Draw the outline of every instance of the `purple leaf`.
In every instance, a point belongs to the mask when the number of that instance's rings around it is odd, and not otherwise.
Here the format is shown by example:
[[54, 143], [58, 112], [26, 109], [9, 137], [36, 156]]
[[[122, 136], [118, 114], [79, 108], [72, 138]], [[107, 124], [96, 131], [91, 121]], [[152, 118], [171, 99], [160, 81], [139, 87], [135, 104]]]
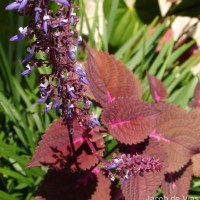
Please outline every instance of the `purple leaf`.
[[148, 72], [147, 74], [148, 80], [150, 88], [151, 94], [153, 98], [156, 101], [154, 102], [158, 102], [164, 99], [168, 96], [167, 91], [163, 83], [158, 79], [154, 76], [149, 74]]
[[102, 115], [102, 120], [108, 128], [110, 134], [114, 137], [119, 141], [126, 144], [135, 144], [143, 141], [147, 138], [153, 127], [155, 123], [155, 117], [158, 113], [158, 111], [156, 107], [152, 104], [145, 103], [139, 100], [136, 101], [134, 96], [133, 98], [119, 98], [114, 101], [111, 103], [107, 104], [107, 105], [104, 109]]
[[[111, 196], [111, 184], [109, 180], [105, 176], [100, 173], [98, 169], [94, 168], [93, 170], [89, 171], [80, 171], [76, 173], [71, 172], [59, 171], [55, 171], [51, 170], [46, 174], [42, 183], [39, 187], [35, 200], [67, 200], [65, 199], [72, 200], [105, 200], [112, 199]], [[116, 197], [115, 200], [117, 200]]]
[[189, 164], [179, 171], [175, 173], [169, 173], [165, 174], [165, 179], [163, 179], [162, 186], [163, 192], [166, 199], [172, 199], [175, 197], [176, 197], [175, 199], [188, 199], [188, 192], [189, 190], [192, 177], [192, 168], [191, 164]]
[[99, 102], [103, 106], [113, 101], [119, 97], [130, 97], [135, 96], [136, 99], [140, 99], [142, 95], [142, 90], [141, 83], [134, 74], [126, 68], [124, 64], [114, 58], [113, 56], [101, 51], [98, 51], [87, 46], [88, 55], [86, 69], [86, 77], [90, 84], [90, 88], [97, 102]]
[[193, 175], [197, 177], [200, 177], [200, 169], [199, 165], [200, 161], [200, 153], [196, 154], [192, 157], [192, 167]]
[[[172, 173], [170, 172], [175, 172], [181, 169], [185, 165], [186, 165], [191, 158], [195, 154], [199, 151], [200, 143], [199, 145], [200, 137], [198, 132], [194, 121], [191, 116], [187, 114], [187, 112], [180, 108], [172, 104], [160, 102], [155, 105], [159, 111], [159, 113], [157, 116], [156, 123], [154, 128], [149, 135], [151, 139], [152, 138], [159, 144], [161, 143], [166, 150], [167, 154], [168, 164], [167, 172]], [[157, 148], [157, 145], [154, 146]]]
[[[69, 136], [68, 130], [66, 126], [62, 124], [63, 120], [59, 119], [52, 124], [42, 137], [42, 140], [40, 141], [35, 153], [28, 165], [28, 167], [39, 166], [46, 166], [55, 169], [67, 169], [76, 170], [80, 169], [85, 170], [90, 168], [95, 165], [98, 161], [97, 157], [93, 154], [91, 152], [89, 148], [82, 135], [85, 130], [77, 123], [79, 122], [74, 121], [73, 127], [72, 142]], [[104, 143], [103, 138], [99, 136], [99, 129], [95, 129], [95, 131], [91, 132], [90, 137], [91, 135], [91, 140], [97, 150], [96, 154], [102, 157], [104, 149]]]
[[196, 86], [195, 88], [194, 95], [194, 99], [190, 102], [189, 106], [190, 104], [190, 107], [195, 108], [196, 107], [200, 107], [200, 81], [199, 81]]

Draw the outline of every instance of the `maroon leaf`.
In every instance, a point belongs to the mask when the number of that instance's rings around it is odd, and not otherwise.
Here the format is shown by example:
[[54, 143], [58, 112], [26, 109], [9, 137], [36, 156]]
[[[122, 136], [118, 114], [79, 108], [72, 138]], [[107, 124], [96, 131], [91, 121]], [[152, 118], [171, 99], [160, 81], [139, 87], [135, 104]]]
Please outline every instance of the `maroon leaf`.
[[165, 179], [163, 180], [162, 187], [164, 195], [167, 199], [187, 199], [188, 193], [190, 187], [190, 183], [192, 178], [192, 166], [193, 165], [189, 164], [188, 165], [178, 172], [174, 173], [168, 173], [165, 175]]
[[194, 95], [194, 99], [190, 102], [189, 106], [190, 104], [190, 107], [195, 108], [195, 107], [199, 107], [200, 105], [200, 81], [199, 81], [196, 86], [195, 88]]
[[189, 112], [189, 113], [193, 120], [195, 124], [198, 131], [199, 133], [200, 131], [200, 108], [195, 108], [193, 109]]
[[162, 37], [161, 37], [157, 46], [156, 49], [157, 52], [160, 52], [163, 46], [170, 42], [170, 41], [173, 37], [174, 34], [172, 29], [170, 28], [169, 28]]
[[153, 98], [156, 101], [154, 102], [158, 102], [164, 99], [168, 96], [167, 91], [163, 83], [158, 79], [154, 76], [149, 74], [148, 72], [147, 74], [148, 80], [150, 88], [151, 94]]
[[65, 173], [62, 171], [51, 171], [45, 176], [44, 180], [38, 190], [35, 200], [67, 200], [65, 199], [74, 200], [86, 200], [90, 199], [94, 200], [105, 199], [105, 200], [110, 199], [110, 181], [101, 174], [100, 174], [99, 170], [94, 169], [96, 170], [76, 173]]
[[98, 168], [96, 168], [91, 171], [96, 175], [97, 179], [97, 186], [95, 192], [92, 196], [91, 200], [96, 200], [103, 199], [108, 200], [106, 199], [111, 199], [111, 195], [110, 197], [111, 191], [111, 187], [110, 189], [111, 184], [110, 180], [103, 175], [101, 173]]
[[[73, 134], [69, 134], [66, 126], [62, 125], [62, 119], [55, 121], [45, 133], [42, 137], [42, 139], [39, 144], [33, 157], [29, 163], [28, 162], [28, 167], [39, 166], [46, 166], [50, 168], [57, 169], [63, 169], [63, 168], [72, 170], [83, 169], [83, 170], [88, 169], [96, 164], [98, 160], [94, 154], [92, 154], [87, 144], [81, 134], [85, 131], [77, 124], [79, 123], [74, 123], [74, 129]], [[93, 139], [93, 143], [96, 148], [98, 155], [103, 156], [104, 144], [102, 137], [95, 139], [91, 135], [91, 140]]]
[[154, 147], [155, 143], [155, 141], [151, 140], [150, 139], [149, 144], [143, 154], [143, 155], [152, 157], [157, 158], [162, 162], [162, 168], [160, 172], [145, 172], [141, 175], [137, 174], [136, 176], [131, 176], [124, 185], [123, 183], [122, 186], [122, 190], [125, 197], [125, 199], [136, 199], [145, 200], [154, 197], [156, 193], [156, 191], [161, 184], [163, 179], [164, 179], [164, 174], [166, 171], [167, 164], [165, 160], [166, 154], [164, 150], [161, 145], [156, 148]]
[[[192, 161], [193, 175], [199, 177], [200, 177], [200, 169], [199, 165], [200, 161], [200, 151], [197, 155], [196, 153], [192, 158]], [[193, 119], [197, 128], [198, 133], [200, 133], [200, 108], [196, 107], [198, 108], [195, 108], [190, 111], [190, 115]], [[199, 142], [199, 147], [200, 145], [200, 140]]]
[[200, 177], [200, 164], [199, 166], [200, 162], [200, 154], [195, 154], [192, 158], [192, 167], [193, 175], [197, 177]]
[[147, 138], [154, 125], [154, 122], [155, 116], [158, 112], [154, 105], [135, 100], [134, 98], [119, 98], [105, 107], [102, 114], [102, 120], [107, 126], [110, 134], [118, 140], [123, 143], [128, 144], [133, 144], [138, 143], [142, 141], [146, 138]]
[[[183, 110], [171, 104], [162, 102], [157, 104], [157, 109], [161, 111], [157, 116], [156, 124], [155, 129], [151, 132], [150, 137], [156, 139], [158, 143], [161, 143], [165, 148], [168, 156], [168, 167], [167, 171], [170, 173], [171, 172], [179, 171], [191, 158], [195, 154], [199, 151], [199, 138], [200, 136], [196, 130], [195, 124], [193, 119]], [[154, 148], [157, 148], [156, 144]]]
[[126, 68], [124, 64], [117, 60], [111, 55], [104, 52], [98, 51], [87, 46], [88, 54], [86, 69], [87, 78], [90, 83], [92, 93], [93, 93], [97, 101], [103, 106], [119, 97], [130, 97], [134, 96], [137, 99], [141, 98], [142, 94], [142, 88], [140, 82], [134, 74]]

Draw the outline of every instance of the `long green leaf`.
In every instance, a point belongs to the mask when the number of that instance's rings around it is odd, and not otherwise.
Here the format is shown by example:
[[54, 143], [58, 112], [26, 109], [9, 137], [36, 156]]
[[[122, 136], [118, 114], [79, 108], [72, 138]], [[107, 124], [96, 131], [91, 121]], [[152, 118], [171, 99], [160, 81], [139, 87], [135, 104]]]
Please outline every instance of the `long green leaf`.
[[3, 200], [18, 200], [16, 198], [9, 194], [5, 192], [0, 190], [0, 199]]
[[34, 182], [34, 180], [29, 177], [26, 177], [16, 172], [9, 169], [4, 168], [0, 168], [0, 173], [6, 175], [10, 177], [12, 177], [16, 179], [21, 182], [25, 183], [27, 185], [32, 185]]

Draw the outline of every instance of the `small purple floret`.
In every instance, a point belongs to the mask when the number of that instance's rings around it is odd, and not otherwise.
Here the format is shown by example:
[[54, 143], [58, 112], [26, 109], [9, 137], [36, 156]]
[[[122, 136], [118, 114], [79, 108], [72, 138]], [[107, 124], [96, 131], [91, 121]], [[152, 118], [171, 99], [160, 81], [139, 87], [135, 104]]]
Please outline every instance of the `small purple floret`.
[[117, 166], [117, 164], [115, 163], [113, 163], [109, 165], [106, 169], [107, 170], [115, 169]]
[[18, 9], [19, 14], [20, 13], [23, 12], [23, 11], [26, 6], [28, 2], [28, 0], [22, 0], [22, 1], [19, 6]]
[[101, 126], [101, 124], [97, 118], [97, 114], [96, 116], [93, 112], [92, 115], [92, 117], [90, 119], [92, 123], [98, 126]]
[[47, 104], [44, 110], [41, 111], [43, 112], [49, 112], [47, 111], [51, 110], [52, 105], [52, 101], [51, 103]]
[[37, 23], [39, 19], [40, 14], [42, 11], [42, 9], [38, 7], [36, 7], [35, 10], [36, 14], [35, 15], [35, 23]]
[[76, 71], [76, 75], [77, 74], [81, 77], [85, 77], [86, 75], [86, 73], [80, 68], [76, 68], [75, 73]]
[[77, 60], [76, 59], [75, 53], [73, 51], [69, 51], [68, 54], [69, 58], [73, 61]]
[[84, 77], [80, 77], [79, 80], [83, 83], [89, 86], [90, 86], [90, 84], [86, 78]]
[[10, 4], [4, 9], [9, 10], [15, 10], [19, 8], [20, 4], [19, 2], [14, 2]]
[[77, 98], [75, 94], [72, 92], [74, 89], [74, 87], [69, 87], [71, 86], [67, 85], [67, 89], [70, 96], [75, 99]]
[[46, 34], [48, 33], [48, 26], [47, 21], [44, 21], [43, 24], [43, 28]]
[[42, 97], [35, 102], [37, 103], [44, 103], [46, 101], [47, 97]]
[[28, 31], [27, 27], [23, 28], [24, 27], [20, 27], [19, 30], [20, 33], [10, 38], [10, 41], [16, 41], [21, 40], [26, 36]]
[[24, 71], [20, 74], [23, 76], [30, 74], [32, 71], [33, 66], [30, 66], [29, 64], [25, 67], [28, 69]]
[[33, 57], [34, 55], [34, 53], [31, 53], [27, 55], [26, 56], [21, 63], [23, 64]]
[[24, 35], [20, 33], [10, 38], [10, 41], [18, 41], [23, 39], [24, 37]]
[[26, 69], [28, 70], [23, 71], [21, 74], [21, 76], [24, 76], [30, 74], [32, 70]]

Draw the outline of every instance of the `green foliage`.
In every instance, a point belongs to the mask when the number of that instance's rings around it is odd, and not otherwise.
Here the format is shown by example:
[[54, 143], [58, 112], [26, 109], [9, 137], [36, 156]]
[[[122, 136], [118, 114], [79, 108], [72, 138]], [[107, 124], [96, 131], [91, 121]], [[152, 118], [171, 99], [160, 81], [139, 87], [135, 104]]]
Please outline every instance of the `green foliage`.
[[110, 45], [115, 46], [121, 46], [127, 39], [131, 37], [136, 30], [135, 30], [138, 25], [138, 27], [143, 23], [141, 23], [135, 8], [133, 7], [127, 7], [127, 6], [124, 1], [120, 0], [116, 0], [118, 1], [104, 1], [104, 8], [105, 18], [106, 18], [108, 22], [107, 27], [107, 38], [109, 42]]

